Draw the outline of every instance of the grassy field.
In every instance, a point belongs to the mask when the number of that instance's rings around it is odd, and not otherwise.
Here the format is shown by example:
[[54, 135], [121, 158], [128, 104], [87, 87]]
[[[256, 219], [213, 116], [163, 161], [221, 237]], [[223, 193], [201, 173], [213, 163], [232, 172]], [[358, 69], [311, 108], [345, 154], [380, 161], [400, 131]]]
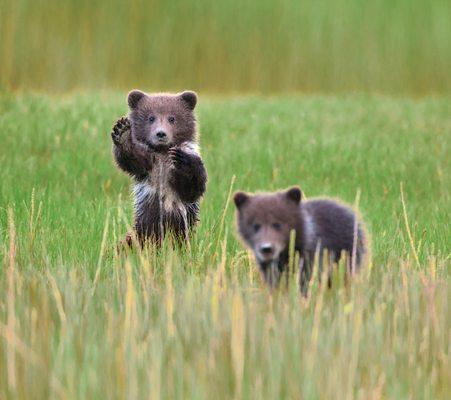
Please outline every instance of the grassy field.
[[[209, 174], [208, 192], [202, 203], [201, 222], [188, 250], [172, 250], [168, 243], [160, 253], [150, 250], [117, 257], [112, 250], [131, 222], [130, 180], [112, 165], [109, 131], [115, 120], [126, 112], [124, 93], [100, 93], [61, 97], [0, 95], [0, 398], [68, 398], [221, 398], [363, 399], [396, 398], [441, 399], [450, 398], [450, 278], [451, 99], [443, 97], [414, 100], [376, 96], [233, 97], [217, 99], [200, 97], [199, 111], [202, 151]], [[338, 196], [352, 205], [357, 198], [372, 237], [373, 261], [347, 289], [336, 275], [334, 289], [328, 290], [313, 283], [309, 299], [300, 298], [294, 285], [271, 295], [261, 283], [251, 259], [235, 237], [230, 190], [280, 189], [298, 183], [308, 197], [323, 195]]]
[[451, 93], [451, 2], [447, 0], [277, 0], [229, 0], [214, 2], [207, 0], [136, 0], [125, 2], [121, 0], [44, 0], [0, 0], [0, 87], [17, 90], [65, 91], [75, 88], [110, 88], [127, 90], [133, 86], [142, 86], [154, 90], [181, 90], [187, 87], [205, 92], [257, 93], [361, 91], [396, 94], [401, 93], [416, 94]]

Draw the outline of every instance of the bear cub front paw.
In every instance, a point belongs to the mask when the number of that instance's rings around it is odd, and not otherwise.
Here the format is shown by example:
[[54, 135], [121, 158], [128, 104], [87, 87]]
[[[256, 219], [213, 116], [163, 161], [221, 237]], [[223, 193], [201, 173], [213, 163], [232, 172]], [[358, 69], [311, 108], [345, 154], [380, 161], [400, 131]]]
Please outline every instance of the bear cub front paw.
[[183, 150], [178, 147], [171, 147], [169, 150], [169, 157], [172, 162], [172, 164], [178, 172], [181, 172], [187, 175], [191, 173], [191, 161], [190, 156], [183, 151]]
[[114, 145], [115, 143], [118, 147], [122, 145], [128, 141], [130, 137], [131, 127], [130, 120], [126, 117], [121, 117], [115, 124], [111, 133], [111, 135]]

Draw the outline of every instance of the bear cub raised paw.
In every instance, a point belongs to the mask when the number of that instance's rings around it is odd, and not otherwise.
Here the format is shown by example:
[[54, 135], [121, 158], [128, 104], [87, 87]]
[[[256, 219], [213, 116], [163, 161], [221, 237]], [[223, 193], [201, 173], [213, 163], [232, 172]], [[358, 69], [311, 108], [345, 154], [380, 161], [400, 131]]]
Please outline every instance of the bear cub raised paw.
[[111, 135], [113, 143], [113, 155], [118, 167], [130, 175], [134, 181], [134, 209], [136, 234], [140, 242], [151, 241], [158, 244], [169, 231], [178, 239], [186, 239], [191, 228], [197, 223], [199, 216], [199, 200], [206, 190], [207, 174], [199, 152], [197, 126], [194, 111], [197, 101], [197, 96], [194, 92], [186, 91], [180, 94], [147, 94], [138, 90], [132, 90], [127, 99], [130, 111], [127, 117], [120, 118], [114, 126]]
[[[325, 198], [312, 199], [307, 201], [301, 201], [302, 193], [298, 187], [294, 187], [288, 190], [280, 192], [252, 195], [241, 192], [235, 193], [234, 200], [237, 210], [237, 221], [238, 231], [245, 244], [252, 249], [264, 279], [270, 287], [277, 287], [283, 272], [287, 270], [289, 255], [290, 232], [294, 229], [295, 235], [294, 250], [300, 254], [300, 290], [306, 295], [316, 255], [321, 274], [324, 262], [330, 267], [338, 262], [343, 252], [347, 257], [347, 273], [354, 273], [361, 267], [367, 250], [366, 235], [363, 223], [351, 209], [337, 201]], [[324, 260], [324, 254], [328, 254], [328, 260]]]

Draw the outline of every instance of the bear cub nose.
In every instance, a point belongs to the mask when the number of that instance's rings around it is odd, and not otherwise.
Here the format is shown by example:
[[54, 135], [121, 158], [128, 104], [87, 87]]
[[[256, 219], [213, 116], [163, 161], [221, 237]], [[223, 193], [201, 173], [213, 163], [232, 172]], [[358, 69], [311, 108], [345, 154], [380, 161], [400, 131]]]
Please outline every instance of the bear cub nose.
[[262, 254], [266, 254], [267, 255], [272, 253], [273, 252], [273, 248], [271, 244], [269, 243], [265, 243], [260, 246], [260, 250]]
[[164, 138], [166, 137], [166, 133], [163, 131], [158, 131], [156, 134], [156, 136], [160, 139]]

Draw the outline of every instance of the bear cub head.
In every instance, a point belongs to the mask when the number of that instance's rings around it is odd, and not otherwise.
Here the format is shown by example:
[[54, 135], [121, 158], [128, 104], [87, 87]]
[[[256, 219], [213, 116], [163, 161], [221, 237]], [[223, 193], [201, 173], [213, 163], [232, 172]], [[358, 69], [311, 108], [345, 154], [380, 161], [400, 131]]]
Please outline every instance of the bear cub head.
[[197, 129], [194, 111], [197, 101], [197, 94], [191, 91], [186, 91], [179, 94], [147, 94], [139, 90], [132, 90], [128, 95], [128, 103], [130, 110], [129, 114], [132, 130], [132, 134], [137, 141], [146, 145], [154, 151], [163, 152], [174, 146], [178, 146], [186, 142], [195, 142]]
[[236, 192], [233, 199], [237, 209], [237, 219], [238, 231], [241, 237], [244, 241], [252, 250], [263, 272], [271, 264], [279, 261], [281, 254], [288, 251], [290, 240], [290, 233], [293, 229], [298, 232], [299, 221], [301, 220], [301, 210], [300, 205], [302, 193], [299, 187], [293, 187], [287, 190], [275, 193], [251, 195], [243, 192]]

